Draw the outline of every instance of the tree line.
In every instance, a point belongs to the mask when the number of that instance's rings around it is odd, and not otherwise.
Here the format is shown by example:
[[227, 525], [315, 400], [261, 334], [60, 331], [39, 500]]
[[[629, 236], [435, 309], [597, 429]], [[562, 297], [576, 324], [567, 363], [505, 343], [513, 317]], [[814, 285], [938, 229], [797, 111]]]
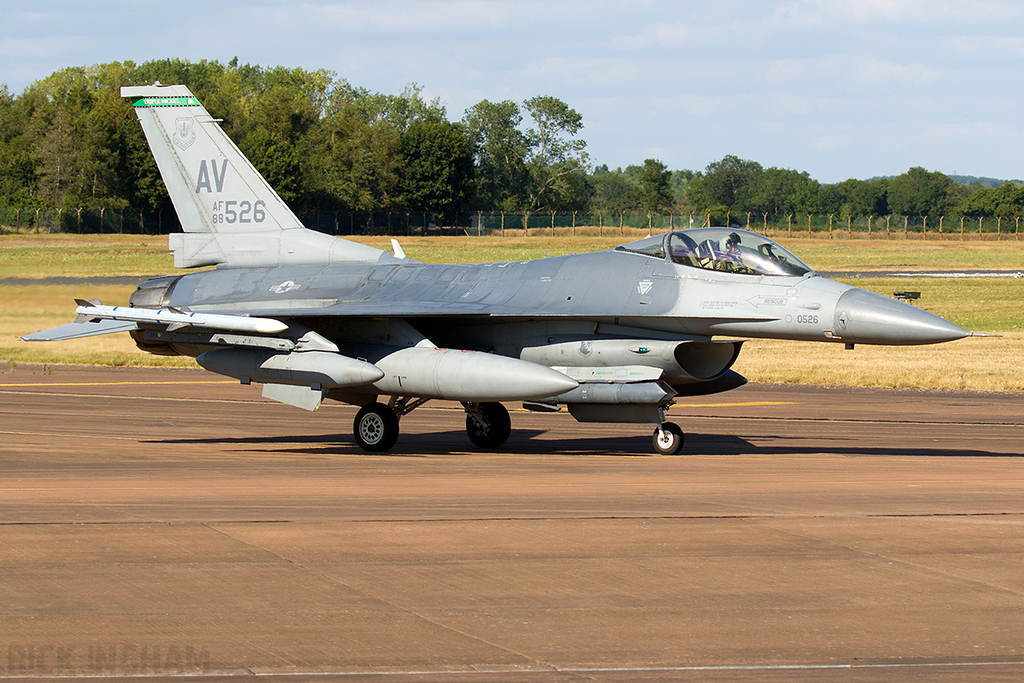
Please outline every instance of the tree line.
[[614, 170], [592, 163], [582, 138], [583, 116], [557, 97], [541, 95], [519, 102], [482, 100], [453, 122], [439, 99], [427, 101], [414, 83], [395, 96], [352, 85], [329, 71], [216, 62], [167, 59], [142, 63], [120, 62], [64, 69], [30, 85], [18, 96], [0, 84], [0, 206], [169, 209], [169, 199], [130, 103], [118, 93], [121, 86], [160, 82], [186, 84], [270, 183], [296, 211], [427, 211], [449, 224], [464, 212], [582, 213], [764, 215], [775, 218], [799, 214], [848, 216], [919, 215], [1021, 216], [1024, 211], [1024, 189], [1015, 183], [990, 188], [960, 183], [941, 173], [914, 167], [898, 177], [820, 184], [805, 172], [764, 166], [729, 155], [700, 171], [670, 170], [657, 158]]

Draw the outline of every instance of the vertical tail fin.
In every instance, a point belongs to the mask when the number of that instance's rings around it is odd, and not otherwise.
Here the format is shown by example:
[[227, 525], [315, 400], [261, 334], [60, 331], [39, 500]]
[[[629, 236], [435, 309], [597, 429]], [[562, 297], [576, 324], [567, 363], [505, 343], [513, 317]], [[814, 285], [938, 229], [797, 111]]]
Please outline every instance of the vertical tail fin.
[[248, 266], [269, 266], [289, 264], [323, 264], [340, 261], [376, 261], [393, 257], [380, 250], [305, 229], [300, 221], [199, 102], [185, 85], [122, 87], [121, 95], [131, 100], [184, 231], [170, 235], [170, 248], [175, 253], [175, 267], [192, 267], [208, 265]]

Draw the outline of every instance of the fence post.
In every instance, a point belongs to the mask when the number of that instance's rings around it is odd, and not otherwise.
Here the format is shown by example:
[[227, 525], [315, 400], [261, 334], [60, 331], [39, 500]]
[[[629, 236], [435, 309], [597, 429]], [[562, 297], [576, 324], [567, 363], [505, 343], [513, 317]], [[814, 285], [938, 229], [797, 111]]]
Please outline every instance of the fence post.
[[599, 211], [599, 237], [603, 235], [603, 211]]
[[750, 221], [751, 213], [753, 212], [747, 212], [747, 216], [746, 229], [750, 230]]
[[944, 220], [944, 215], [940, 216], [939, 231], [939, 240], [941, 241], [943, 236]]
[[852, 214], [851, 214], [849, 215], [848, 216], [848, 238], [852, 238]]
[[872, 220], [873, 216], [869, 214], [868, 219], [868, 231], [867, 229], [868, 236], [870, 239], [872, 232]]
[[763, 216], [763, 230], [766, 237], [767, 235], [767, 217], [768, 213], [764, 211]]
[[833, 228], [834, 214], [830, 214], [829, 217], [829, 238], [833, 240]]
[[811, 221], [813, 214], [808, 213], [808, 235], [810, 238], [812, 232], [811, 227]]
[[1001, 222], [1002, 218], [1000, 216], [997, 220], [997, 241], [1001, 239]]
[[577, 212], [575, 209], [572, 213], [572, 233], [575, 238], [576, 235], [576, 220]]
[[906, 214], [904, 217], [905, 239], [909, 239], [909, 218]]
[[983, 238], [982, 237], [982, 226], [984, 218], [985, 217], [979, 217], [979, 230], [978, 228], [979, 239]]
[[501, 236], [504, 237], [505, 233], [505, 212], [501, 210], [501, 219], [500, 224]]
[[553, 210], [551, 213], [551, 236], [554, 237], [555, 235], [555, 214]]
[[620, 231], [620, 236], [624, 236], [623, 225], [623, 213], [624, 212], [620, 211], [620, 219], [619, 223]]
[[887, 240], [890, 239], [891, 234], [890, 227], [891, 214], [886, 216], [886, 230]]
[[792, 220], [793, 216], [794, 215], [791, 214], [787, 215], [787, 235], [791, 237], [792, 233]]
[[960, 233], [961, 239], [962, 241], [964, 238], [964, 227], [965, 217], [961, 215], [960, 224], [961, 229]]
[[923, 239], [927, 241], [927, 220], [928, 216], [926, 214], [923, 218]]

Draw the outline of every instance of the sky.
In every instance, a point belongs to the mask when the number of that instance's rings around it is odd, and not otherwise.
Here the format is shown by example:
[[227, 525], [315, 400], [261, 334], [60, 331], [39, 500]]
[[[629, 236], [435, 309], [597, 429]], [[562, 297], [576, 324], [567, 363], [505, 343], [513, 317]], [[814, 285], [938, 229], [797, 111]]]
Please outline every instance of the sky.
[[765, 167], [797, 169], [824, 183], [899, 174], [916, 165], [944, 173], [1012, 179], [1024, 178], [1024, 1], [1007, 0], [378, 0], [322, 2], [151, 0], [34, 1], [0, 0], [0, 80], [14, 95], [61, 68], [130, 60], [137, 63], [164, 58], [229, 62], [329, 70], [356, 86], [394, 95], [416, 82], [427, 99], [439, 98], [453, 121], [478, 101], [524, 100], [539, 94], [556, 96], [583, 115], [583, 137], [592, 162], [617, 168], [656, 158], [672, 169], [699, 170], [729, 154], [756, 161]]

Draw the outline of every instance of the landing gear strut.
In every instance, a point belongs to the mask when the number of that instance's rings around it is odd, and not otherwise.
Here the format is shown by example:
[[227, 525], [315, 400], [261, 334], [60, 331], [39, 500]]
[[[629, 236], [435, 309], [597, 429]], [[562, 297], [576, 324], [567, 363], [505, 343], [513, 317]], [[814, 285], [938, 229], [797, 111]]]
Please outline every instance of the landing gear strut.
[[501, 403], [493, 402], [486, 402], [482, 403], [463, 403], [467, 413], [466, 422], [466, 431], [471, 441], [480, 448], [498, 448], [506, 442], [511, 432], [511, 423], [508, 411]]
[[653, 443], [655, 451], [662, 455], [676, 455], [682, 450], [684, 443], [684, 434], [679, 426], [672, 422], [662, 422], [655, 430], [653, 436]]

